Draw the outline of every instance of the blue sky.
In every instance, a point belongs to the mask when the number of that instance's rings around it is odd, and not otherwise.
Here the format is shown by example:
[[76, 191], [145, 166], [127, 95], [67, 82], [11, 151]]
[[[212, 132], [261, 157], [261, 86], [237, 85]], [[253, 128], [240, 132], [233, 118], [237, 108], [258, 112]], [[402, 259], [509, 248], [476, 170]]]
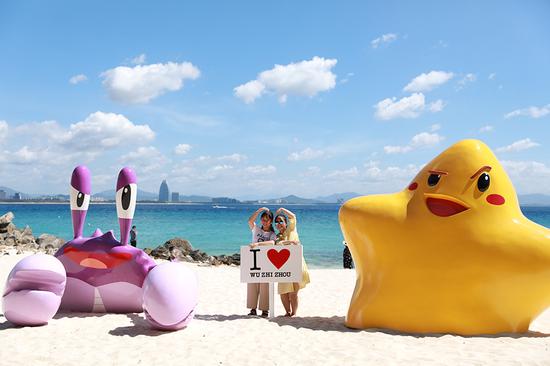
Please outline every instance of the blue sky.
[[546, 1], [465, 1], [454, 4], [438, 1], [377, 1], [325, 3], [311, 1], [245, 2], [175, 2], [95, 1], [84, 4], [73, 2], [11, 1], [0, 4], [0, 144], [2, 148], [0, 184], [30, 193], [65, 193], [73, 166], [87, 164], [93, 175], [92, 189], [96, 192], [114, 187], [118, 171], [125, 165], [136, 169], [141, 189], [156, 192], [163, 178], [167, 180], [171, 190], [186, 194], [259, 198], [296, 194], [307, 197], [350, 191], [366, 194], [402, 190], [421, 167], [447, 147], [464, 138], [480, 138], [493, 149], [509, 173], [519, 193], [550, 193], [550, 4]]

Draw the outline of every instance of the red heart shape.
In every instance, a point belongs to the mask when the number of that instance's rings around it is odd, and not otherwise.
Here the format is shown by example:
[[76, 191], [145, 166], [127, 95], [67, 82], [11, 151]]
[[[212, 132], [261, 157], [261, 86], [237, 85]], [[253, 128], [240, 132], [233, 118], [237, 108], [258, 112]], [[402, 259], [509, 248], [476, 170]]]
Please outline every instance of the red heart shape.
[[279, 269], [286, 263], [290, 255], [290, 251], [287, 249], [283, 249], [279, 251], [278, 251], [274, 249], [270, 249], [267, 253], [267, 257], [276, 268]]

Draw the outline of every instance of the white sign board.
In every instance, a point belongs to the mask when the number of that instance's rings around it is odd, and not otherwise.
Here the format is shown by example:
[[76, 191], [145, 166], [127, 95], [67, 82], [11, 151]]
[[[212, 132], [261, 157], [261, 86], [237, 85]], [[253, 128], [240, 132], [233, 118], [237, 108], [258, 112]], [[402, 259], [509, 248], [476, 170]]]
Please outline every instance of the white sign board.
[[242, 246], [240, 252], [241, 282], [247, 283], [292, 282], [301, 282], [302, 278], [302, 245], [268, 245], [266, 246], [257, 246], [253, 248], [249, 246]]

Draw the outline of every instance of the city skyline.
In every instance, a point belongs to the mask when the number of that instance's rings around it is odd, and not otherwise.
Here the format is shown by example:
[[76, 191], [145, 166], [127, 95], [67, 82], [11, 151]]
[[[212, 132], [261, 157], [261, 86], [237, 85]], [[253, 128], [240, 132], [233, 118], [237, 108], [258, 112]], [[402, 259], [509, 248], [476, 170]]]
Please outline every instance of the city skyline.
[[495, 153], [510, 176], [519, 194], [550, 193], [550, 100], [548, 95], [550, 51], [549, 3], [541, 0], [529, 2], [467, 1], [458, 3], [381, 1], [347, 2], [339, 5], [310, 2], [257, 3], [248, 1], [220, 4], [212, 2], [186, 3], [163, 1], [153, 4], [99, 1], [88, 4], [65, 2], [13, 2], [0, 5], [0, 39], [5, 51], [0, 61], [0, 132], [0, 185], [35, 194], [64, 193], [74, 167], [83, 163], [91, 169], [93, 193], [114, 188], [118, 171], [125, 165], [136, 171], [139, 189], [154, 193], [164, 178], [179, 195], [228, 196], [242, 199], [281, 197], [293, 194], [307, 198], [342, 192], [387, 193], [404, 189], [421, 167], [453, 143], [466, 138], [482, 139]]

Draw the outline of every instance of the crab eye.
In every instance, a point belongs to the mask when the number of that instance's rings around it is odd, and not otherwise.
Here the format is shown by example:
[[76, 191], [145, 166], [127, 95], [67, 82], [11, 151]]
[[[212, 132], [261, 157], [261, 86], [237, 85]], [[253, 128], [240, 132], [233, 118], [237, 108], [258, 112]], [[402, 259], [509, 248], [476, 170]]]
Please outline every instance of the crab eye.
[[136, 204], [137, 195], [136, 197], [137, 185], [134, 183], [125, 185], [116, 192], [116, 197], [117, 213], [119, 218], [133, 219]]
[[70, 202], [71, 210], [75, 210], [84, 211], [88, 210], [88, 208], [90, 200], [90, 195], [84, 193], [78, 190], [71, 186], [70, 189]]
[[441, 176], [442, 175], [436, 174], [430, 174], [430, 175], [427, 182], [429, 186], [433, 186], [437, 185], [440, 180]]
[[479, 177], [477, 182], [477, 186], [479, 190], [479, 191], [483, 192], [487, 190], [489, 188], [490, 184], [490, 177], [488, 173], [482, 173]]
[[129, 208], [131, 201], [132, 191], [130, 185], [126, 185], [123, 189], [122, 195], [121, 198], [122, 207], [125, 211], [126, 210]]

